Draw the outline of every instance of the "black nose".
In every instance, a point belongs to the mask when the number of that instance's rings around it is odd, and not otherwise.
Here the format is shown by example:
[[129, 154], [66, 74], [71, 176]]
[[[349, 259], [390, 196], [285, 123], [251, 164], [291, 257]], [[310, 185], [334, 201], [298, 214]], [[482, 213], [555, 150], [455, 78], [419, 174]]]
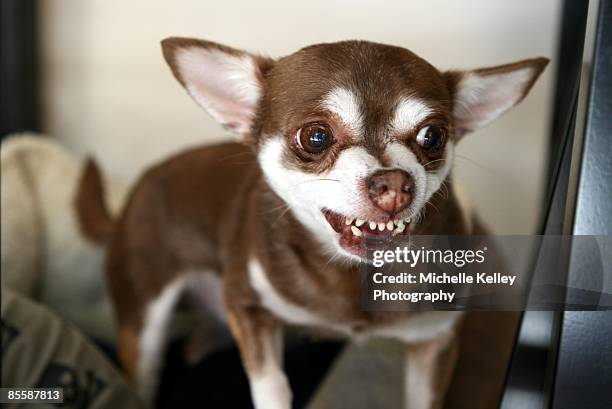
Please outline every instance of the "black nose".
[[370, 199], [375, 206], [392, 215], [398, 213], [407, 207], [412, 202], [412, 191], [414, 184], [413, 179], [407, 172], [400, 170], [382, 170], [374, 173], [367, 178], [366, 183]]

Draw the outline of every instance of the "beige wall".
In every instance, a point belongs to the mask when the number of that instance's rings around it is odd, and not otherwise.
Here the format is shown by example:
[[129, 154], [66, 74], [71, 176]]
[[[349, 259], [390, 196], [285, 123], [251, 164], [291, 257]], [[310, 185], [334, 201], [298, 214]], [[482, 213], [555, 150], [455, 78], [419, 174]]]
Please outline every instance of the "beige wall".
[[[148, 164], [187, 146], [219, 140], [230, 137], [192, 102], [174, 80], [161, 57], [159, 42], [163, 37], [175, 35], [200, 37], [278, 57], [310, 43], [357, 38], [405, 46], [441, 68], [456, 68], [492, 65], [538, 55], [554, 57], [559, 10], [558, 0], [377, 1], [249, 1], [47, 0], [43, 2], [42, 23], [45, 131], [82, 153], [94, 153], [108, 172], [130, 181]], [[529, 97], [517, 108], [489, 127], [469, 136], [461, 143], [456, 170], [457, 177], [471, 195], [486, 221], [499, 232], [516, 233], [532, 231], [539, 208], [550, 109], [553, 66], [550, 66]]]

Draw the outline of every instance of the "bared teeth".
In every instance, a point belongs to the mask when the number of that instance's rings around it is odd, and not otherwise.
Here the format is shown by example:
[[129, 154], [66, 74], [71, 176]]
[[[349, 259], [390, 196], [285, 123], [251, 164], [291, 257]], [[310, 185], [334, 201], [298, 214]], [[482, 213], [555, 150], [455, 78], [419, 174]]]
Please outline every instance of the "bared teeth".
[[354, 235], [359, 237], [363, 236], [363, 231], [358, 228], [365, 225], [372, 231], [378, 230], [382, 233], [386, 229], [394, 235], [394, 236], [403, 232], [404, 232], [408, 224], [410, 224], [411, 220], [410, 218], [405, 220], [389, 220], [387, 223], [383, 222], [367, 221], [365, 220], [347, 216], [345, 219], [345, 225], [350, 226], [351, 230]]

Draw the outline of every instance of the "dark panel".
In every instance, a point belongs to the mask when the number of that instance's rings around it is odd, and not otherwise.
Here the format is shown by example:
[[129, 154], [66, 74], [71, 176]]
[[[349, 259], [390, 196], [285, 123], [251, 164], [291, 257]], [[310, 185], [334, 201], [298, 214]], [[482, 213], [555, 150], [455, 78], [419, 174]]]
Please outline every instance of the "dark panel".
[[[612, 120], [612, 24], [612, 0], [600, 0], [596, 39], [585, 128], [574, 224], [574, 235], [612, 235]], [[612, 312], [566, 312], [564, 316], [560, 342], [554, 400], [554, 409], [576, 409], [580, 408], [607, 409], [612, 407]], [[572, 263], [568, 278], [568, 282], [583, 282], [591, 279], [594, 272], [588, 268], [588, 263]]]
[[[583, 52], [584, 40], [588, 10], [588, 1], [579, 1], [567, 0], [563, 2], [558, 48], [558, 60], [555, 84], [554, 105], [551, 128], [549, 156], [548, 180], [554, 180], [554, 173], [558, 168], [564, 141], [564, 137], [569, 125], [569, 121], [573, 110], [579, 83], [573, 80], [579, 77]], [[551, 194], [552, 182], [547, 190]]]
[[[551, 235], [567, 234], [571, 227], [566, 219], [566, 211], [573, 213], [573, 201], [570, 197], [576, 182], [571, 176], [571, 163], [577, 157], [573, 151], [577, 104], [588, 10], [588, 1], [565, 0], [563, 5], [559, 38], [558, 66], [556, 76], [555, 101], [549, 149], [548, 185], [545, 206], [546, 214], [540, 234]], [[559, 312], [545, 311], [526, 311], [523, 316], [500, 407], [504, 409], [544, 409], [550, 406], [554, 387], [560, 329], [563, 321], [563, 314]], [[559, 271], [564, 277], [568, 271]]]
[[[525, 311], [522, 320], [508, 374], [506, 385], [500, 406], [501, 409], [543, 409], [548, 407], [554, 379], [560, 323], [563, 315], [559, 312], [547, 311]], [[561, 150], [560, 168], [555, 171], [555, 179], [553, 183], [552, 197], [550, 201], [544, 228], [542, 234], [558, 235], [563, 234], [567, 195], [570, 181], [570, 168], [572, 153], [574, 126], [574, 114], [569, 121], [570, 126], [565, 132], [565, 143]], [[558, 273], [565, 275], [565, 270]], [[533, 268], [538, 268], [535, 262]]]
[[1, 0], [0, 5], [0, 137], [4, 137], [9, 132], [29, 130], [39, 130], [39, 88], [37, 67], [38, 63], [37, 34], [37, 0]]

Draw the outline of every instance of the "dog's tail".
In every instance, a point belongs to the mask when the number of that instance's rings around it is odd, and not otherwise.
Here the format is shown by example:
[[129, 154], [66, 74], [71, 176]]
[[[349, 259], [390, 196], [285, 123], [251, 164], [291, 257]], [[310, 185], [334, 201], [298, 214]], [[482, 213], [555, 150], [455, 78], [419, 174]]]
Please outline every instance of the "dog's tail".
[[112, 217], [110, 212], [106, 205], [104, 187], [99, 168], [94, 160], [90, 157], [86, 162], [78, 184], [74, 204], [80, 229], [84, 236], [90, 240], [98, 244], [106, 244], [109, 240], [111, 235], [113, 223]]

